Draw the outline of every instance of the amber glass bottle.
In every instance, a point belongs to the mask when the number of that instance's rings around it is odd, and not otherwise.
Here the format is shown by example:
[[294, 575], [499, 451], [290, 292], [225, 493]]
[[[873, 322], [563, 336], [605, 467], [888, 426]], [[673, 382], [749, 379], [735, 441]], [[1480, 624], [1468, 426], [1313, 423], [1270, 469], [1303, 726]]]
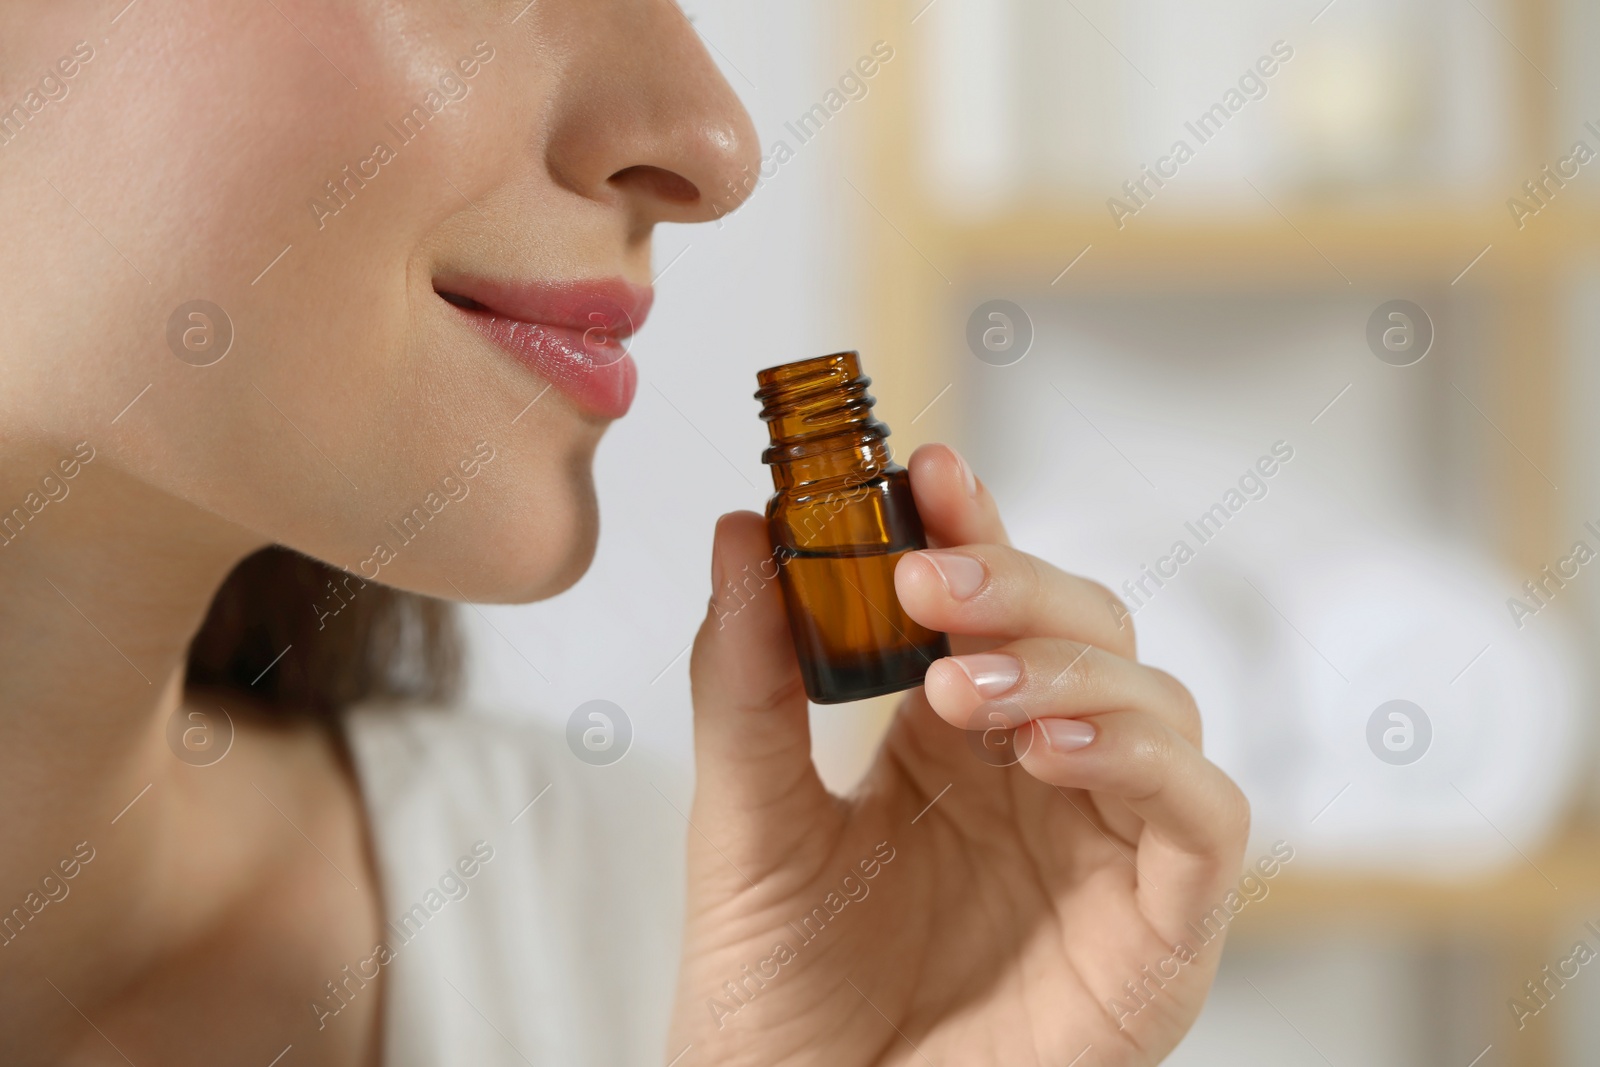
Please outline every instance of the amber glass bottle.
[[921, 684], [928, 665], [950, 653], [947, 636], [915, 623], [900, 605], [892, 583], [896, 563], [906, 552], [927, 546], [907, 471], [892, 461], [886, 441], [890, 429], [871, 414], [874, 401], [855, 351], [849, 351], [760, 370], [757, 394], [772, 442], [761, 457], [771, 468], [776, 490], [767, 507], [768, 528], [808, 698], [819, 704], [839, 703], [902, 690]]

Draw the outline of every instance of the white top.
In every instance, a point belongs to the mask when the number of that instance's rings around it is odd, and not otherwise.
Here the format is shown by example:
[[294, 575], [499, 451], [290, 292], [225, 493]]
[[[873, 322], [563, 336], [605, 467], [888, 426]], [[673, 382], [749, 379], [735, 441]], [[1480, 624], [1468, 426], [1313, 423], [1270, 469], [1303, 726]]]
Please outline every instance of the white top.
[[[662, 1064], [682, 926], [688, 784], [634, 751], [610, 766], [589, 766], [571, 754], [563, 737], [535, 725], [430, 708], [366, 706], [346, 714], [347, 735], [372, 828], [389, 953], [352, 963], [351, 971], [371, 975], [381, 966], [387, 985], [384, 1021], [385, 1067], [490, 1067], [501, 1064]], [[359, 997], [357, 983], [346, 978], [343, 987]]]

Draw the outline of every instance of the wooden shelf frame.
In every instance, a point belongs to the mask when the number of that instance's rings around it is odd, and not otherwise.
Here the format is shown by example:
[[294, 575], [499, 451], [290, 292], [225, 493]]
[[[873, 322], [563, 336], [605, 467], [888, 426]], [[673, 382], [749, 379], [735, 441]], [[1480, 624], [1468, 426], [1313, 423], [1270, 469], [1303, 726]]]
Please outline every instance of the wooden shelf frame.
[[[965, 344], [950, 334], [952, 300], [1000, 283], [1021, 291], [1083, 295], [1116, 291], [1298, 291], [1462, 294], [1488, 303], [1488, 417], [1537, 467], [1560, 480], [1563, 279], [1600, 249], [1600, 203], [1569, 196], [1517, 230], [1502, 200], [1462, 208], [1431, 204], [1373, 207], [1285, 198], [1254, 213], [1229, 208], [1211, 216], [1140, 215], [1118, 231], [1102, 203], [1024, 201], [985, 217], [954, 217], [931, 201], [919, 176], [915, 16], [927, 0], [870, 0], [845, 6], [840, 20], [850, 41], [890, 40], [899, 54], [876, 80], [865, 129], [848, 166], [865, 201], [856, 229], [865, 349], [900, 454], [921, 441], [950, 437], [963, 426], [959, 397], [919, 410], [957, 375]], [[1242, 920], [1235, 935], [1241, 943], [1284, 945], [1310, 942], [1344, 926], [1384, 927], [1422, 946], [1493, 933], [1507, 997], [1551, 959], [1546, 954], [1578, 927], [1585, 903], [1600, 918], [1600, 829], [1576, 825], [1531, 863], [1457, 885], [1395, 877], [1284, 876], [1267, 903]], [[1556, 0], [1511, 0], [1511, 18], [1499, 26], [1524, 54], [1507, 56], [1514, 78], [1512, 170], [1532, 175], [1549, 159], [1556, 119], [1554, 96], [1539, 70], [1555, 70]], [[1492, 460], [1486, 475], [1501, 518], [1492, 538], [1502, 558], [1518, 572], [1535, 573], [1564, 539], [1556, 495], [1513, 454]], [[1502, 1028], [1496, 1041], [1512, 1061], [1532, 1067], [1556, 1062], [1552, 1025], [1519, 1034]], [[1090, 244], [1092, 249], [1063, 280], [1059, 273]], [[883, 714], [864, 716], [865, 731], [877, 730]]]

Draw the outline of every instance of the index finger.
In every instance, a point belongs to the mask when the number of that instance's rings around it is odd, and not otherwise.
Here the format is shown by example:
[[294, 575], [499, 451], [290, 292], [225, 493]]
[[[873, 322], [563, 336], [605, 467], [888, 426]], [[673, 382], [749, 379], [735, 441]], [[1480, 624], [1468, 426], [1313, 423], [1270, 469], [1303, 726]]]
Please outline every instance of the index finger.
[[949, 445], [928, 444], [915, 449], [907, 463], [916, 504], [931, 548], [973, 543], [1011, 545], [994, 498], [979, 481], [967, 461]]
[[1049, 563], [1015, 549], [999, 545], [965, 544], [958, 548], [906, 553], [897, 564], [894, 581], [898, 600], [915, 621], [934, 630], [1012, 640], [1024, 637], [1057, 637], [1098, 646], [1128, 659], [1136, 659], [1136, 644], [1127, 606], [1102, 584], [1064, 572]]

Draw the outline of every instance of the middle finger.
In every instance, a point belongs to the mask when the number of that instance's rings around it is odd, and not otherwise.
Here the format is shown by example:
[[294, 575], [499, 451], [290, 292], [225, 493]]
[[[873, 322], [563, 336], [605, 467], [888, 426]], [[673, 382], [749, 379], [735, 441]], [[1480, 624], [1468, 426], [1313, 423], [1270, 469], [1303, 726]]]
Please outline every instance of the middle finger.
[[999, 725], [1011, 727], [1040, 718], [1074, 718], [1112, 711], [1132, 710], [1150, 713], [1195, 746], [1201, 747], [1201, 722], [1196, 705], [1188, 690], [1169, 674], [1083, 643], [1047, 638], [1024, 638], [982, 653], [942, 658], [929, 667], [924, 683], [926, 697], [935, 712], [952, 724], [965, 729], [986, 729]]

